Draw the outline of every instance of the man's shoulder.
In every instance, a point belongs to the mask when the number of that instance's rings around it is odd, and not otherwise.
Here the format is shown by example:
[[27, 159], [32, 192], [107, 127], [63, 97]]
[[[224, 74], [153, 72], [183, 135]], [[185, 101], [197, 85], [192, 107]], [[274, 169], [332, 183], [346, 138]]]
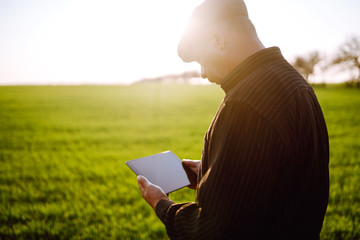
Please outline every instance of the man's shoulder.
[[237, 85], [232, 88], [225, 98], [225, 102], [236, 102], [240, 104], [245, 104], [252, 108], [268, 120], [274, 120], [281, 112], [286, 111], [287, 107], [301, 91], [311, 89], [311, 87], [297, 71], [285, 62], [285, 63], [278, 65], [269, 65], [255, 71], [237, 84]]

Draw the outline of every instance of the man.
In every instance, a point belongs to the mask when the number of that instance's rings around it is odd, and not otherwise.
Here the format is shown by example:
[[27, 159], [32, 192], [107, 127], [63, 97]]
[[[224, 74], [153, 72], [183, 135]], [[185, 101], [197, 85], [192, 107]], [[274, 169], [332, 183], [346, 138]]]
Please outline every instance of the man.
[[170, 239], [300, 239], [319, 239], [329, 195], [329, 150], [327, 130], [322, 112], [313, 90], [298, 72], [285, 60], [278, 47], [264, 48], [249, 18], [245, 4], [240, 0], [206, 0], [193, 11], [188, 29], [183, 35], [178, 48], [178, 54], [186, 62], [196, 61], [201, 65], [202, 76], [220, 85], [226, 94], [205, 136], [201, 162], [191, 161], [182, 162], [190, 167], [198, 174], [196, 202], [176, 204], [170, 200], [159, 187], [152, 184], [140, 175], [137, 180], [143, 197], [155, 210], [157, 215], [165, 225]]

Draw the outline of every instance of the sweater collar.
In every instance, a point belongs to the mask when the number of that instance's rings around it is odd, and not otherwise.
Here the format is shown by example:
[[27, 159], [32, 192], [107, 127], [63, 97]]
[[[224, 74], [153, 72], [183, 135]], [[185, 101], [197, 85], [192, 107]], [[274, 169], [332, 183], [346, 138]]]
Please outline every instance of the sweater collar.
[[277, 60], [284, 59], [279, 48], [277, 47], [270, 47], [272, 48], [267, 48], [260, 51], [252, 55], [245, 60], [228, 75], [224, 79], [220, 84], [222, 89], [227, 93], [238, 83], [254, 71], [261, 68], [266, 65], [272, 62]]

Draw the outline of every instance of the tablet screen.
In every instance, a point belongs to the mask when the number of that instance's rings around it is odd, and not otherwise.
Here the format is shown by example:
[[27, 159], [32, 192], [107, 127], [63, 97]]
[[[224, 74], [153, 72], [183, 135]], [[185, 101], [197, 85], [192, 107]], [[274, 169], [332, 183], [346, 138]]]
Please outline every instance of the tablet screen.
[[145, 177], [152, 183], [161, 187], [164, 191], [167, 194], [174, 191], [184, 187], [190, 185], [190, 182], [184, 169], [182, 165], [182, 161], [173, 153], [170, 151], [165, 152], [149, 156], [132, 160], [125, 162], [137, 175], [141, 175]]

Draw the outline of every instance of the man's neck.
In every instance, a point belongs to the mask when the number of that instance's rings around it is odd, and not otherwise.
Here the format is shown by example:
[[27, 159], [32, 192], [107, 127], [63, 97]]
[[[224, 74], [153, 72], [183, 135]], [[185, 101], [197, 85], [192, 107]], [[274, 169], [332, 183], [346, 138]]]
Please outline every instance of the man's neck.
[[[253, 55], [262, 50], [266, 48], [264, 46], [258, 38], [253, 39], [252, 37], [252, 39], [248, 39], [241, 41], [241, 44], [235, 46], [232, 48], [236, 50], [234, 51], [229, 53], [228, 72], [225, 77], [231, 73], [234, 70], [243, 62], [248, 58]], [[217, 84], [221, 84], [222, 80], [221, 81]]]
[[253, 38], [245, 40], [241, 43], [238, 49], [238, 54], [234, 56], [234, 68], [235, 68], [248, 58], [253, 55], [262, 50], [266, 48], [264, 46], [262, 43], [257, 37], [253, 37]]

